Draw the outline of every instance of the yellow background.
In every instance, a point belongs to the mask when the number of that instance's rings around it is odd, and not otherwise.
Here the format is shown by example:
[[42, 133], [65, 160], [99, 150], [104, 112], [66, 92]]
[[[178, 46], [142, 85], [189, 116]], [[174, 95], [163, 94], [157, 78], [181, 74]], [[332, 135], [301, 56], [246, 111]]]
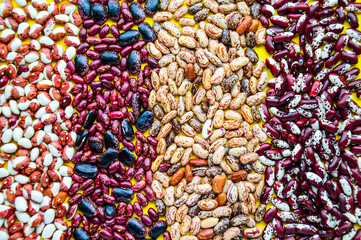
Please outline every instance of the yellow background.
[[[259, 56], [259, 58], [264, 60], [268, 57], [272, 57], [266, 51], [264, 47], [265, 46], [256, 46], [254, 49], [257, 53]], [[151, 202], [148, 206], [143, 209], [143, 214], [147, 214], [149, 208], [152, 207], [156, 210], [155, 204]], [[147, 16], [145, 21], [149, 23], [152, 26], [153, 21], [151, 16]], [[64, 43], [62, 39], [61, 41], [55, 43], [62, 45], [65, 53], [65, 51], [67, 47]], [[261, 223], [257, 223], [257, 226], [261, 227], [262, 229], [267, 225], [263, 222], [259, 222]], [[357, 98], [355, 93], [353, 98], [357, 103], [361, 105], [361, 101]], [[110, 25], [115, 24], [117, 23], [111, 20], [109, 20], [105, 23]], [[346, 20], [344, 24], [345, 28], [346, 29], [350, 27], [350, 26]], [[59, 7], [59, 9], [62, 4], [69, 2], [70, 1], [63, 1], [60, 3], [58, 3]], [[36, 22], [30, 19], [28, 22], [30, 26]], [[12, 0], [14, 7], [14, 8], [19, 7], [16, 2]], [[358, 18], [361, 26], [361, 19], [360, 14], [358, 14]], [[188, 17], [193, 18], [193, 16], [189, 14], [188, 14], [184, 17]], [[138, 30], [138, 28], [136, 24], [132, 29], [137, 30]], [[71, 163], [64, 163], [68, 165], [74, 166], [73, 163], [69, 162]], [[172, 22], [176, 23], [179, 27], [179, 24], [173, 19], [172, 18]], [[136, 201], [136, 197], [134, 195], [134, 198], [132, 202]], [[29, 43], [29, 38], [28, 40], [23, 42], [24, 43]], [[57, 24], [54, 28], [62, 26]], [[268, 70], [267, 71], [268, 71], [271, 80], [272, 76]], [[71, 221], [67, 221], [68, 224], [71, 225]], [[133, 178], [132, 182], [134, 185], [135, 181]], [[162, 217], [159, 219], [166, 220], [164, 219], [166, 218]], [[110, 32], [107, 36], [112, 36]], [[163, 239], [163, 237], [162, 236], [157, 239]], [[139, 218], [136, 214], [132, 215]], [[298, 36], [297, 34], [297, 38], [296, 42], [298, 42]], [[142, 64], [142, 68], [143, 68], [145, 64]], [[144, 135], [148, 136], [148, 132]], [[133, 143], [135, 143], [136, 139], [134, 139]], [[47, 0], [49, 4], [51, 1]], [[134, 131], [136, 131], [135, 127], [134, 126]], [[30, 0], [28, 2], [28, 4], [30, 4]], [[183, 6], [186, 6], [185, 2]], [[357, 28], [361, 30], [361, 27]], [[352, 66], [356, 68], [356, 65]], [[262, 122], [258, 124], [262, 125]], [[268, 207], [272, 205], [268, 204]], [[361, 67], [360, 63], [358, 66]], [[358, 224], [356, 227], [359, 228]], [[197, 28], [197, 25], [194, 27]], [[137, 77], [135, 76], [130, 76], [133, 77]], [[98, 77], [95, 79], [98, 80]], [[260, 23], [260, 27], [262, 27], [261, 25]], [[55, 64], [53, 61], [53, 65]], [[260, 204], [259, 202], [258, 200], [258, 204]], [[168, 226], [168, 230], [170, 229]], [[359, 59], [360, 61], [360, 56]], [[360, 77], [359, 75], [358, 78]]]

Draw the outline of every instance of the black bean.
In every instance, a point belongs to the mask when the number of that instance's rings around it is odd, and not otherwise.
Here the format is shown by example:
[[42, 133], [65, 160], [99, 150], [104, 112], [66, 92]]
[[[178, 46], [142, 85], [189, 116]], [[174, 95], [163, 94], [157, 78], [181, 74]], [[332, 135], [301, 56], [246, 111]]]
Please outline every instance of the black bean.
[[73, 236], [75, 240], [90, 240], [90, 238], [86, 231], [82, 228], [76, 228], [73, 233]]
[[128, 57], [127, 65], [127, 69], [128, 69], [130, 73], [134, 74], [139, 72], [141, 68], [141, 57], [139, 52], [135, 50], [132, 50]]
[[167, 228], [167, 223], [163, 220], [158, 220], [153, 226], [149, 228], [148, 233], [148, 234], [150, 237], [155, 239], [163, 233]]
[[145, 9], [145, 13], [150, 15], [154, 15], [158, 10], [159, 2], [159, 0], [147, 0], [144, 7]]
[[82, 198], [79, 204], [78, 205], [78, 210], [80, 210], [85, 216], [89, 217], [93, 217], [97, 215], [97, 211], [96, 206], [94, 202], [87, 198]]
[[111, 51], [104, 51], [106, 52], [102, 52], [100, 56], [102, 64], [111, 65], [115, 65], [119, 64], [120, 60], [119, 54], [117, 52]]
[[103, 137], [104, 139], [105, 148], [110, 148], [119, 149], [119, 142], [118, 138], [114, 135], [113, 134], [111, 131], [107, 131], [104, 135]]
[[109, 18], [115, 21], [118, 21], [120, 19], [120, 15], [121, 9], [119, 2], [116, 0], [109, 0], [107, 4], [108, 10], [108, 12]]
[[119, 157], [118, 157], [120, 161], [124, 163], [124, 164], [130, 166], [128, 165], [132, 165], [135, 161], [135, 157], [128, 148], [125, 147], [121, 149], [119, 153]]
[[75, 146], [77, 149], [81, 149], [85, 143], [87, 139], [89, 134], [88, 130], [85, 129], [83, 130], [78, 134], [75, 142]]
[[139, 2], [133, 2], [129, 7], [129, 9], [133, 17], [134, 22], [136, 23], [140, 23], [144, 21], [145, 19], [145, 12], [142, 6]]
[[76, 164], [74, 168], [74, 172], [78, 175], [84, 178], [93, 178], [98, 174], [98, 170], [97, 166], [96, 166], [89, 164]]
[[81, 54], [76, 56], [74, 61], [75, 63], [76, 73], [80, 75], [80, 76], [84, 76], [88, 73], [90, 68], [89, 67], [88, 59], [85, 54]]
[[134, 30], [129, 30], [125, 32], [121, 34], [120, 33], [119, 40], [119, 45], [123, 47], [125, 46], [132, 45], [137, 42], [139, 41], [140, 35], [138, 31]]
[[100, 161], [99, 159], [98, 165], [103, 168], [108, 168], [112, 162], [114, 162], [118, 157], [118, 152], [117, 150], [112, 148], [108, 148], [107, 150], [103, 152], [100, 156]]
[[123, 137], [128, 141], [130, 141], [134, 139], [134, 132], [133, 128], [131, 124], [128, 120], [124, 119], [121, 124], [121, 129]]
[[115, 197], [118, 200], [116, 201], [128, 202], [132, 201], [132, 200], [134, 197], [133, 191], [131, 189], [125, 188], [114, 188], [112, 191], [111, 195]]
[[84, 128], [88, 129], [93, 125], [96, 118], [96, 114], [95, 109], [94, 111], [93, 109], [89, 111], [86, 116], [84, 121], [83, 126]]
[[152, 42], [156, 40], [156, 36], [154, 31], [150, 25], [148, 23], [144, 22], [138, 25], [140, 26], [138, 27], [139, 31], [142, 36], [144, 41], [148, 42]]
[[79, 0], [77, 6], [78, 4], [78, 10], [79, 14], [83, 20], [89, 19], [91, 16], [91, 4], [90, 0]]
[[152, 124], [154, 119], [154, 113], [152, 111], [146, 110], [147, 111], [143, 111], [136, 121], [135, 126], [139, 131], [144, 132], [148, 130]]
[[107, 20], [108, 16], [108, 12], [107, 8], [103, 4], [97, 3], [96, 3], [92, 5], [92, 14], [94, 22], [100, 25], [103, 25]]
[[95, 152], [100, 153], [103, 151], [103, 142], [97, 137], [91, 137], [88, 139], [88, 143], [91, 150]]

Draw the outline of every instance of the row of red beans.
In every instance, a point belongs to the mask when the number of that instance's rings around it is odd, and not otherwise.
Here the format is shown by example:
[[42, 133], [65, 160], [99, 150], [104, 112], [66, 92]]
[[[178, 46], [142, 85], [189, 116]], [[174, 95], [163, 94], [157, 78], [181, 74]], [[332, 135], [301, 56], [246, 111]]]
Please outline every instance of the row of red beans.
[[[69, 210], [66, 217], [71, 220], [72, 226], [68, 228], [65, 239], [70, 239], [72, 235], [77, 239], [136, 239], [140, 234], [147, 233], [146, 226], [151, 228], [148, 233], [161, 232], [165, 230], [163, 222], [159, 220], [158, 214], [152, 207], [145, 214], [142, 209], [147, 206], [149, 202], [155, 200], [154, 194], [150, 186], [154, 175], [150, 169], [152, 161], [157, 157], [156, 150], [157, 141], [151, 137], [145, 137], [143, 133], [151, 124], [145, 123], [148, 117], [152, 118], [152, 112], [147, 111], [149, 93], [152, 88], [150, 80], [151, 67], [156, 67], [157, 63], [148, 55], [145, 44], [152, 36], [152, 30], [143, 22], [146, 14], [154, 14], [151, 7], [154, 1], [147, 1], [144, 8], [140, 1], [131, 3], [114, 1], [80, 0], [78, 4], [79, 13], [84, 22], [79, 34], [81, 43], [77, 49], [78, 54], [71, 68], [77, 73], [72, 77], [75, 84], [71, 92], [74, 96], [73, 105], [79, 113], [74, 113], [72, 120], [74, 126], [73, 130], [79, 134], [76, 143], [77, 150], [72, 161], [76, 164], [74, 169], [75, 173], [73, 177], [74, 182], [69, 192]], [[133, 29], [138, 24], [143, 26], [149, 35], [142, 35], [143, 39], [139, 39], [140, 33]], [[106, 24], [106, 20], [111, 20], [114, 24]], [[139, 63], [146, 63], [142, 70]], [[135, 184], [130, 183], [133, 179], [137, 180]], [[131, 203], [135, 195], [136, 201]], [[138, 129], [134, 132], [133, 125]], [[137, 139], [135, 144], [131, 143]]]

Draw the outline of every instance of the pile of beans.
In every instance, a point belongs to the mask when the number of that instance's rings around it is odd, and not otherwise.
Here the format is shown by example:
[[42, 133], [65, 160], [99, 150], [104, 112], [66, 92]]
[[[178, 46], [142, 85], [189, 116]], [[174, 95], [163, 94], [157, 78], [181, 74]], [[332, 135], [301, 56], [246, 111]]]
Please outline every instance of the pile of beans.
[[[260, 111], [262, 119], [265, 123], [262, 128], [271, 139], [271, 143], [264, 143], [256, 149], [262, 163], [267, 166], [265, 173], [266, 187], [260, 201], [264, 204], [271, 202], [275, 205], [268, 209], [263, 219], [267, 224], [263, 234], [264, 240], [274, 237], [285, 239], [361, 239], [361, 231], [355, 228], [356, 223], [361, 224], [361, 173], [359, 169], [360, 143], [361, 108], [352, 99], [352, 92], [356, 92], [360, 97], [360, 79], [355, 81], [361, 70], [353, 64], [358, 64], [358, 56], [361, 52], [361, 32], [356, 29], [360, 26], [355, 12], [361, 12], [361, 4], [342, 0], [317, 2], [310, 4], [299, 2], [295, 3], [282, 0], [272, 2], [261, 0], [263, 15], [260, 22], [267, 28], [266, 50], [274, 56], [266, 60], [266, 64], [275, 78], [271, 79], [268, 84], [266, 104], [261, 104]], [[298, 33], [299, 44], [292, 41]], [[346, 25], [352, 26], [342, 33]], [[269, 26], [268, 17], [273, 25]]]
[[[1, 181], [0, 206], [0, 239], [50, 239], [59, 240], [64, 238], [64, 232], [69, 225], [63, 220], [69, 205], [64, 202], [72, 181], [73, 168], [63, 164], [73, 158], [76, 135], [72, 130], [72, 123], [70, 119], [73, 113], [73, 108], [69, 105], [71, 101], [70, 91], [72, 87], [71, 78], [72, 71], [67, 67], [67, 62], [71, 60], [76, 54], [78, 27], [82, 21], [79, 15], [75, 12], [76, 6], [72, 3], [57, 3], [53, 2], [49, 4], [45, 1], [32, 1], [31, 4], [23, 0], [5, 1], [0, 4], [0, 104], [1, 108], [0, 125], [1, 148], [0, 159], [0, 177]], [[61, 46], [64, 42], [68, 47], [65, 51]], [[36, 22], [30, 26], [28, 20]]]
[[[158, 5], [158, 0], [149, 0], [142, 5], [142, 1], [129, 3], [112, 0], [99, 2], [86, 0], [79, 0], [78, 5], [79, 14], [84, 21], [79, 33], [81, 43], [76, 50], [77, 54], [73, 64], [75, 71], [73, 78], [75, 85], [71, 92], [74, 96], [73, 104], [78, 112], [72, 115], [73, 130], [79, 134], [75, 144], [77, 150], [72, 160], [75, 165], [73, 178], [74, 182], [69, 192], [69, 210], [66, 217], [71, 221], [71, 226], [67, 229], [65, 240], [73, 237], [78, 240], [83, 239], [137, 239], [144, 238], [147, 234], [155, 239], [166, 230], [166, 222], [159, 219], [158, 213], [151, 207], [146, 213], [142, 210], [151, 202], [155, 201], [154, 193], [150, 186], [153, 179], [151, 164], [157, 157], [156, 148], [157, 142], [153, 136], [145, 137], [143, 133], [147, 131], [153, 122], [154, 116], [152, 111], [147, 110], [149, 93], [152, 89], [150, 78], [152, 67], [157, 67], [157, 61], [149, 56], [144, 44], [155, 40], [156, 35], [148, 23], [144, 22], [146, 14], [154, 14]], [[141, 63], [147, 64], [142, 68]], [[135, 25], [139, 30], [134, 30]]]
[[[260, 4], [251, 2], [213, 1], [186, 0], [187, 6], [183, 6], [184, 0], [162, 0], [160, 4], [160, 11], [154, 15], [153, 27], [157, 35], [157, 40], [147, 44], [148, 53], [157, 60], [160, 68], [151, 73], [152, 90], [149, 97], [149, 107], [154, 110], [155, 119], [148, 133], [158, 140], [157, 150], [158, 156], [150, 168], [154, 173], [154, 179], [151, 186], [155, 194], [158, 214], [165, 217], [171, 231], [164, 234], [165, 239], [181, 240], [206, 239], [233, 239], [254, 238], [262, 236], [262, 229], [256, 226], [256, 222], [262, 221], [266, 208], [265, 204], [257, 206], [256, 202], [261, 196], [264, 185], [261, 174], [265, 170], [254, 150], [259, 143], [268, 140], [258, 123], [261, 119], [257, 106], [266, 99], [266, 95], [263, 91], [267, 84], [268, 74], [264, 72], [265, 64], [253, 49], [257, 45], [265, 44], [266, 29], [259, 28]], [[170, 21], [173, 17], [178, 22], [181, 28]], [[185, 17], [188, 12], [195, 17]]]

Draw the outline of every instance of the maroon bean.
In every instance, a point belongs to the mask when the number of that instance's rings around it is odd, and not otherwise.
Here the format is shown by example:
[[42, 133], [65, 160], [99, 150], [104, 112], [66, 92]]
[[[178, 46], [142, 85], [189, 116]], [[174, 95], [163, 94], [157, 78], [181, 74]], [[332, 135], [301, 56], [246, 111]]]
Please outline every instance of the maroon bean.
[[107, 228], [102, 228], [99, 230], [99, 234], [102, 238], [107, 239], [113, 239], [113, 233], [111, 229]]
[[154, 208], [149, 208], [148, 210], [148, 214], [152, 220], [154, 222], [158, 221], [159, 217], [158, 213], [156, 212]]
[[354, 236], [352, 240], [354, 240], [361, 239], [361, 230], [359, 229], [358, 229], [355, 236]]
[[122, 27], [123, 30], [126, 31], [130, 30], [134, 25], [134, 22], [129, 22], [125, 23]]
[[145, 41], [143, 40], [141, 40], [139, 41], [133, 45], [133, 48], [134, 50], [138, 50], [145, 46]]
[[133, 215], [133, 211], [134, 211], [132, 203], [128, 203], [125, 210], [125, 214], [129, 217], [131, 217]]
[[125, 238], [124, 238], [122, 234], [121, 236], [121, 233], [114, 231], [113, 234], [115, 240], [125, 240]]
[[[79, 32], [79, 39], [82, 43], [83, 42], [86, 40], [87, 33], [87, 29], [84, 27], [82, 27]], [[78, 47], [79, 49], [80, 44]]]
[[282, 221], [280, 219], [276, 218], [274, 218], [273, 222], [275, 233], [275, 235], [281, 238], [283, 238], [285, 234], [284, 231], [282, 224]]
[[153, 202], [155, 201], [155, 196], [153, 190], [148, 186], [147, 185], [144, 189], [144, 191], [147, 197], [148, 201]]
[[[72, 180], [76, 181], [74, 182], [82, 183], [84, 180], [85, 179], [80, 176], [76, 174], [73, 174], [72, 176]], [[81, 153], [80, 154], [81, 156]]]
[[341, 236], [346, 233], [350, 231], [353, 227], [353, 225], [349, 222], [345, 222], [345, 223], [337, 227], [335, 230], [336, 235]]
[[119, 30], [115, 25], [111, 25], [110, 30], [114, 37], [119, 37], [120, 34]]
[[89, 65], [90, 69], [93, 70], [94, 70], [100, 67], [101, 66], [101, 62], [100, 59], [99, 59], [92, 61]]
[[272, 195], [274, 191], [272, 187], [266, 187], [263, 192], [261, 199], [261, 203], [264, 204], [266, 204], [270, 202], [271, 201]]
[[342, 50], [341, 52], [341, 56], [342, 60], [343, 60], [352, 64], [354, 64], [358, 63], [358, 59], [356, 54], [354, 52], [346, 50]]
[[[115, 219], [117, 224], [124, 225], [127, 223], [128, 219], [126, 216], [117, 216]], [[119, 215], [123, 215], [124, 213], [124, 212], [121, 214], [117, 214]], [[124, 209], [125, 211], [125, 208]]]
[[70, 198], [69, 197], [68, 204], [69, 204], [71, 205], [79, 203], [82, 197], [82, 194], [80, 193], [78, 193], [74, 195]]
[[271, 222], [275, 217], [277, 213], [277, 211], [276, 207], [272, 206], [266, 211], [266, 212], [264, 216], [263, 220], [267, 223]]
[[112, 226], [112, 230], [113, 230], [115, 234], [115, 232], [124, 233], [126, 230], [126, 226], [118, 224], [116, 224]]
[[134, 203], [134, 212], [136, 215], [141, 216], [143, 215], [143, 211], [142, 207], [138, 201], [137, 201], [135, 202]]
[[141, 220], [145, 225], [149, 227], [152, 226], [153, 222], [152, 219], [147, 215], [145, 214], [141, 216]]
[[129, 22], [133, 21], [133, 17], [129, 9], [128, 3], [126, 2], [122, 2], [121, 5], [121, 11], [122, 15], [127, 22]]
[[123, 17], [122, 18], [121, 17], [117, 23], [117, 27], [118, 29], [122, 29], [122, 28], [125, 23], [125, 21]]
[[146, 48], [142, 48], [141, 47], [140, 52], [141, 61], [144, 62], [146, 61], [148, 56], [148, 52]]
[[265, 47], [266, 49], [269, 54], [273, 54], [275, 51], [275, 46], [273, 41], [273, 37], [269, 35], [266, 36]]
[[149, 67], [156, 68], [158, 67], [158, 62], [155, 58], [151, 57], [148, 57], [147, 60], [147, 65], [148, 63]]
[[132, 187], [132, 183], [128, 181], [124, 181], [118, 184], [120, 185], [118, 186], [126, 188], [131, 188]]
[[99, 31], [101, 27], [99, 24], [95, 24], [89, 28], [88, 33], [89, 36], [93, 36], [97, 34]]
[[145, 180], [141, 180], [137, 182], [133, 185], [132, 189], [135, 193], [136, 192], [143, 190], [145, 188], [146, 184]]
[[145, 174], [145, 172], [143, 168], [139, 168], [136, 173], [135, 172], [134, 178], [136, 181], [140, 181], [143, 177]]
[[102, 193], [101, 189], [95, 189], [95, 190], [90, 197], [93, 201], [95, 200], [102, 195]]
[[96, 45], [102, 43], [102, 38], [94, 36], [88, 36], [86, 40], [86, 42], [87, 42], [91, 45]]
[[99, 59], [100, 54], [95, 51], [91, 50], [89, 50], [86, 52], [86, 56], [91, 59], [93, 59], [91, 60]]
[[137, 199], [141, 205], [142, 207], [143, 205], [143, 207], [148, 205], [148, 201], [146, 197], [143, 193], [137, 193], [136, 195]]
[[156, 146], [158, 142], [157, 141], [154, 137], [150, 136], [147, 136], [147, 140], [151, 145]]
[[123, 48], [120, 52], [121, 56], [125, 57], [127, 55], [133, 50], [133, 47], [131, 46], [127, 46]]
[[118, 41], [117, 38], [113, 37], [105, 37], [102, 39], [102, 43], [103, 42], [107, 44], [114, 44]]
[[108, 47], [108, 50], [111, 51], [120, 52], [122, 49], [122, 47], [118, 45], [114, 44], [110, 44]]
[[94, 20], [92, 19], [86, 19], [88, 20], [84, 20], [83, 25], [84, 27], [88, 29], [95, 24]]
[[164, 240], [171, 240], [171, 236], [169, 231], [167, 229], [163, 234]]
[[151, 170], [147, 170], [145, 173], [146, 182], [149, 186], [152, 182], [153, 176], [153, 172]]
[[80, 184], [78, 182], [74, 182], [71, 186], [68, 191], [68, 195], [71, 196], [73, 196], [80, 188]]
[[80, 188], [84, 190], [84, 189], [88, 188], [92, 183], [93, 185], [93, 179], [88, 179], [84, 181], [80, 186]]
[[104, 25], [103, 25], [100, 30], [99, 32], [99, 36], [102, 38], [104, 38], [109, 32], [110, 28], [108, 24]]
[[82, 217], [80, 213], [76, 213], [73, 218], [71, 224], [72, 222], [72, 226], [74, 227], [78, 227], [80, 225]]

